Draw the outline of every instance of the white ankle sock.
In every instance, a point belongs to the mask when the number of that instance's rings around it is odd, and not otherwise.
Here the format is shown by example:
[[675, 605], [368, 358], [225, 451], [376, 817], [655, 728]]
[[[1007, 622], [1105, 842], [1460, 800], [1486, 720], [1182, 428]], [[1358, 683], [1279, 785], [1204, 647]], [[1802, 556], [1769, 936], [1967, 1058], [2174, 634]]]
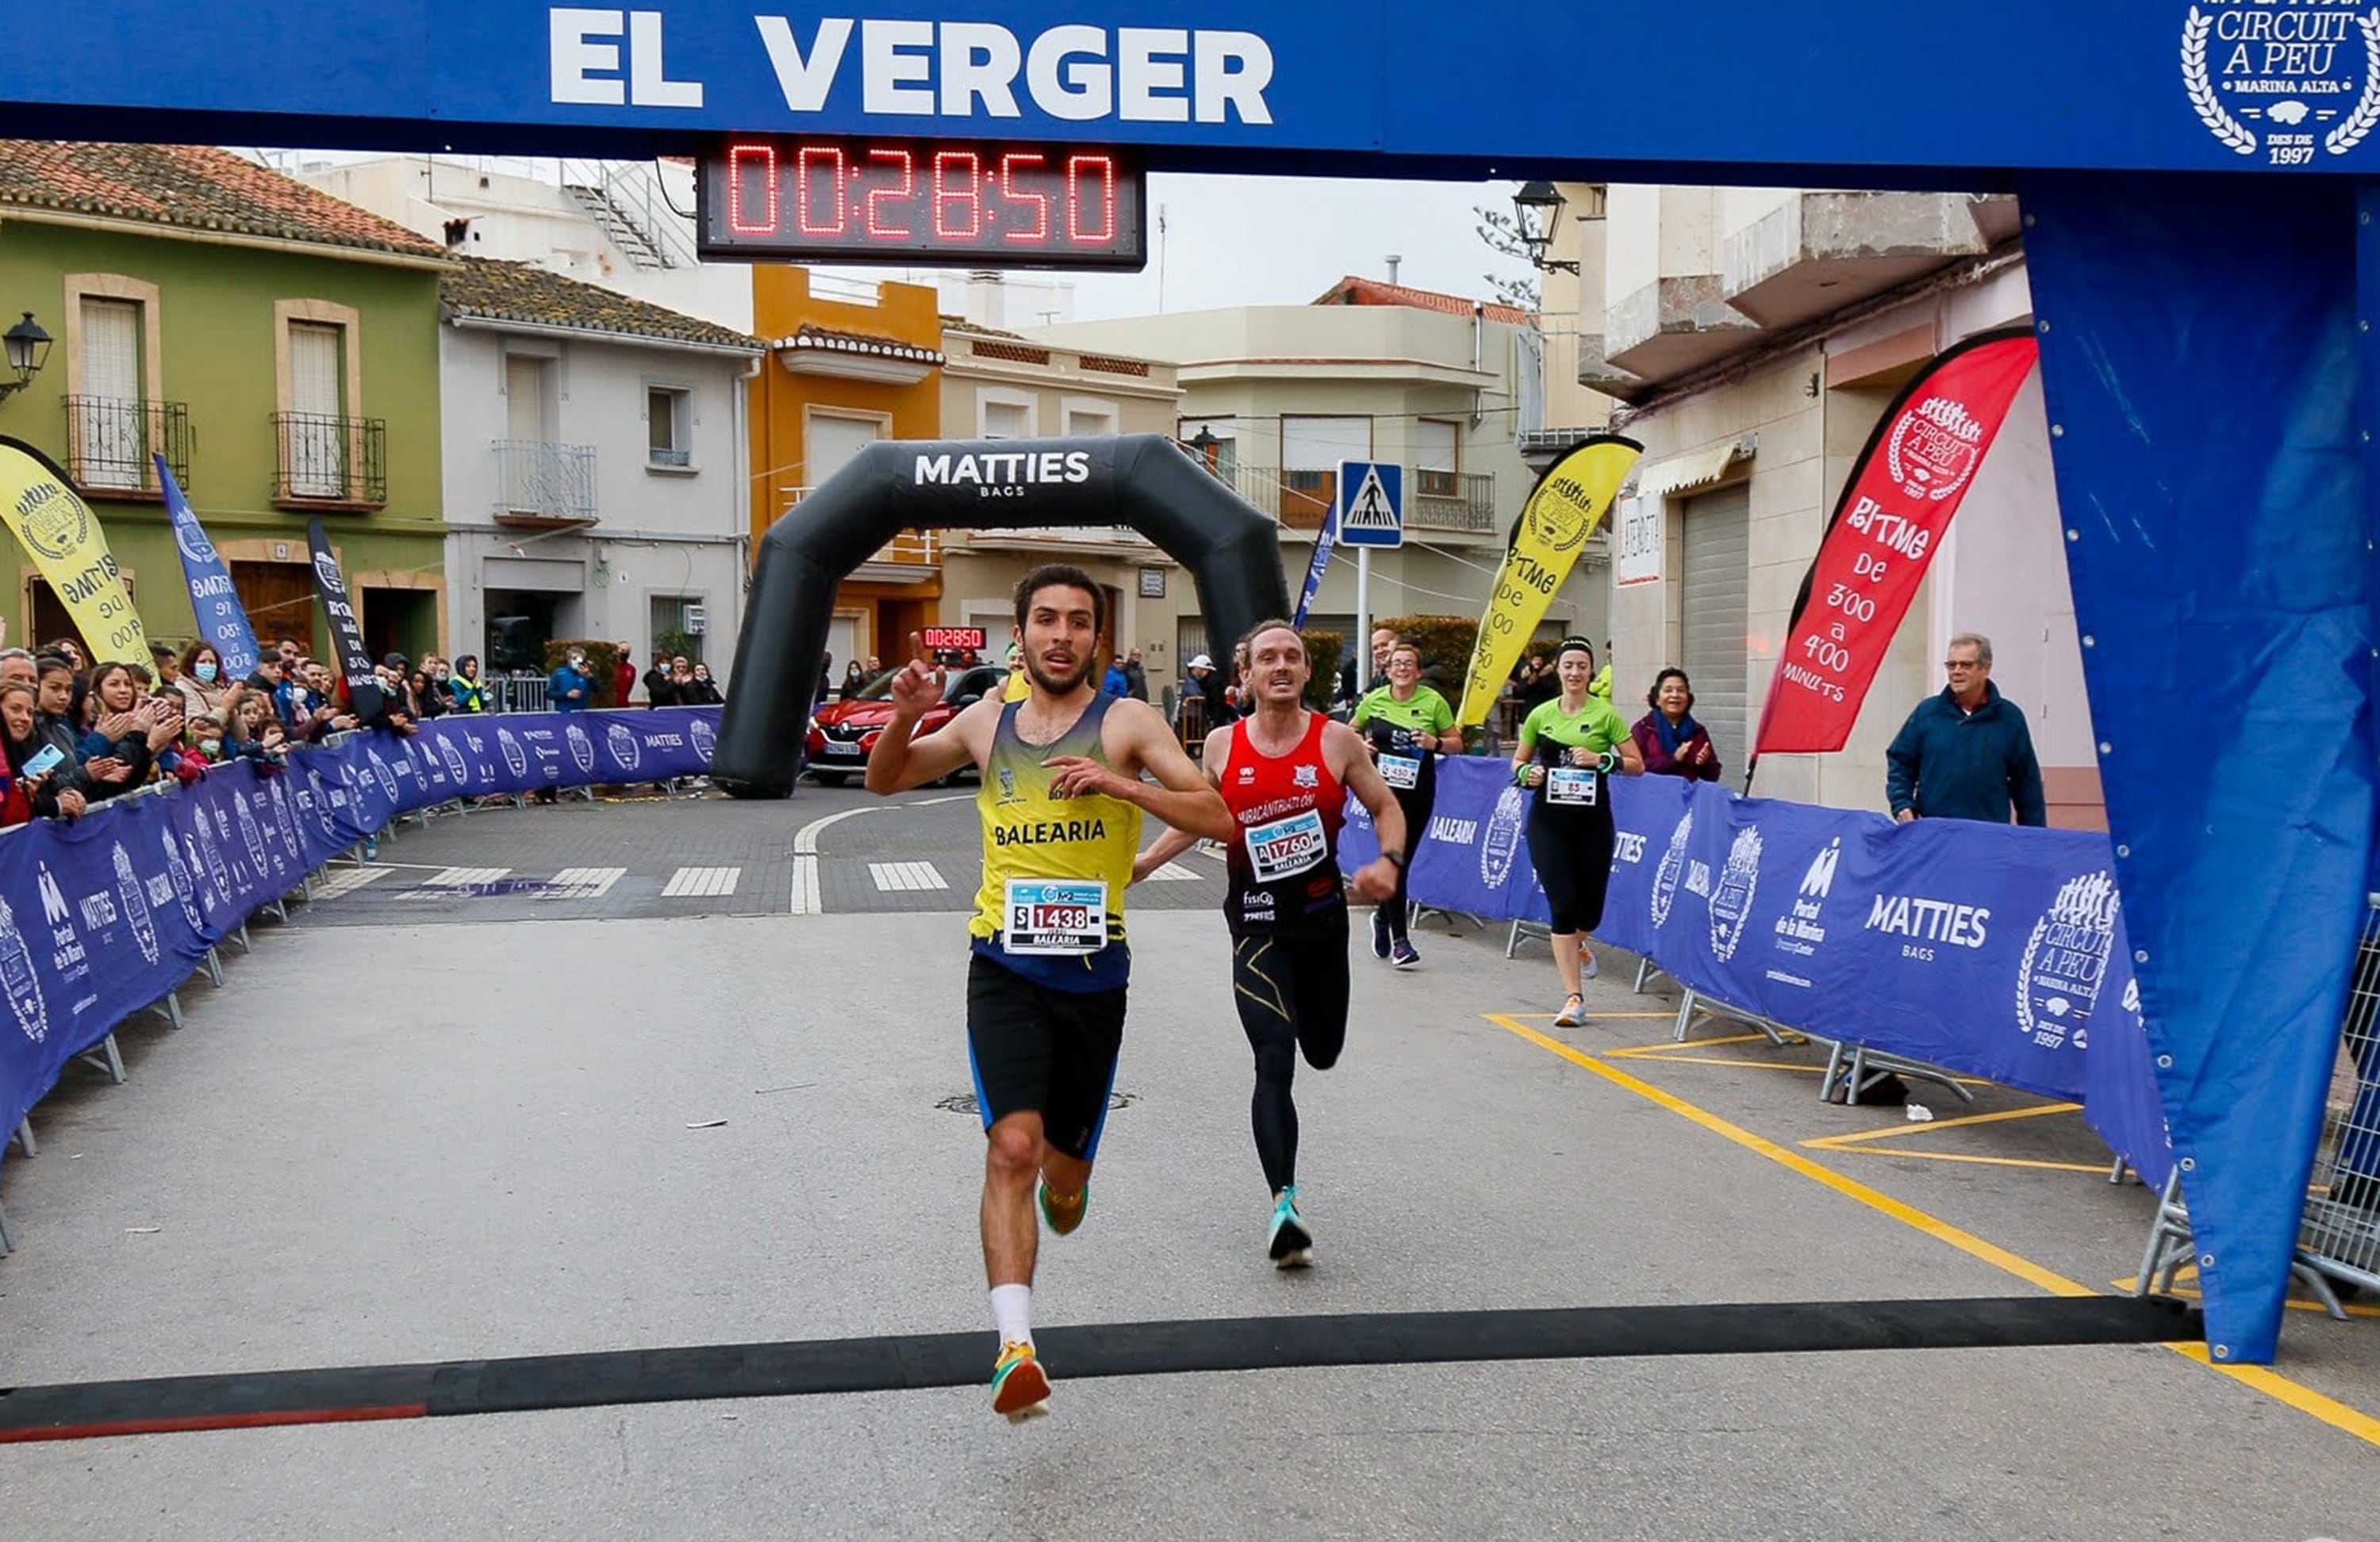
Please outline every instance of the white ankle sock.
[[1033, 1342], [1030, 1325], [1030, 1286], [1022, 1284], [1004, 1284], [991, 1287], [990, 1293], [990, 1305], [1002, 1342], [1021, 1342], [1030, 1345]]

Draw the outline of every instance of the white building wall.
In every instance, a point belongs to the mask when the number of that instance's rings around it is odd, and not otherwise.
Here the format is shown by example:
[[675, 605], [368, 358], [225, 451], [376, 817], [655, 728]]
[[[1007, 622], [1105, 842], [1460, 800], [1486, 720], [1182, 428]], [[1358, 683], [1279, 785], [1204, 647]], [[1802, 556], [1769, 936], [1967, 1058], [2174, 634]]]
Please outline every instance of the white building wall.
[[[574, 569], [578, 577], [577, 630], [586, 636], [629, 642], [640, 673], [652, 659], [652, 600], [681, 596], [707, 609], [706, 656], [716, 674], [726, 674], [741, 617], [747, 527], [743, 490], [746, 438], [744, 384], [749, 361], [734, 356], [447, 325], [441, 334], [445, 508], [449, 524], [450, 647], [456, 654], [486, 652], [486, 590], [530, 570], [552, 582]], [[547, 360], [548, 421], [553, 444], [594, 446], [597, 525], [591, 530], [552, 533], [499, 527], [493, 519], [505, 491], [495, 442], [506, 435], [505, 358], [513, 353]], [[647, 393], [655, 386], [685, 390], [690, 410], [692, 465], [682, 470], [648, 465]]]

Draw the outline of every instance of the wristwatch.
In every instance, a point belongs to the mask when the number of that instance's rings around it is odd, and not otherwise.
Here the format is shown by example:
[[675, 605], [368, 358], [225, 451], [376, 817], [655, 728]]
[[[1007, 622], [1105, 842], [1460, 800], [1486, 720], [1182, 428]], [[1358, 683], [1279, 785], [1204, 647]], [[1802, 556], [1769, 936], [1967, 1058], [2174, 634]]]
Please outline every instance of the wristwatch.
[[1402, 869], [1405, 868], [1407, 863], [1405, 855], [1401, 851], [1383, 851], [1380, 855], [1386, 860]]

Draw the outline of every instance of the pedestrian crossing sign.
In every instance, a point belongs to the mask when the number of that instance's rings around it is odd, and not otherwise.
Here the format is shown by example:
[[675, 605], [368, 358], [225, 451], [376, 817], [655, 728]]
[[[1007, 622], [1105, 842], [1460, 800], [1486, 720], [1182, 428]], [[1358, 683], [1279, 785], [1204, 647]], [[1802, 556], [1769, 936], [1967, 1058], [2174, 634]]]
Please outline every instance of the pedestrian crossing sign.
[[1338, 540], [1349, 546], [1395, 548], [1402, 545], [1402, 468], [1401, 465], [1348, 461], [1341, 463], [1337, 486]]

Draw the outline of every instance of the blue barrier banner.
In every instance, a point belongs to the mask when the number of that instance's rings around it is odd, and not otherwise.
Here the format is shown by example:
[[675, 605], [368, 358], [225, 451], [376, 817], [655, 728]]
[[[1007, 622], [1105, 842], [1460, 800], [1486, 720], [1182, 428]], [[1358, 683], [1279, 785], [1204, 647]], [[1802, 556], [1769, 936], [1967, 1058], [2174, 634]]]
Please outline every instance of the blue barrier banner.
[[[2161, 1183], [2170, 1160], [2122, 923], [2110, 848], [2104, 834], [1938, 820], [1900, 826], [1878, 814], [1740, 796], [1714, 784], [1653, 776], [1610, 780], [1617, 839], [1600, 939], [1646, 956], [1694, 990], [1792, 1027], [2083, 1104], [2092, 1125], [2152, 1184]], [[1441, 758], [1427, 836], [1414, 856], [1410, 893], [1423, 905], [1497, 920], [1550, 920], [1524, 842], [1529, 801], [1500, 758]], [[1351, 799], [1342, 862], [1366, 860], [1376, 848], [1368, 820]]]
[[650, 782], [707, 771], [721, 708], [442, 717], [407, 739], [386, 732], [348, 735], [334, 745], [295, 750], [288, 766], [270, 772], [249, 762], [214, 767], [195, 785], [115, 799], [73, 822], [40, 820], [0, 837], [0, 1135], [14, 1129], [77, 1054], [93, 1047], [128, 1015], [162, 1000], [188, 977], [209, 948], [261, 907], [298, 888], [305, 875], [402, 814], [460, 797], [580, 785]]

